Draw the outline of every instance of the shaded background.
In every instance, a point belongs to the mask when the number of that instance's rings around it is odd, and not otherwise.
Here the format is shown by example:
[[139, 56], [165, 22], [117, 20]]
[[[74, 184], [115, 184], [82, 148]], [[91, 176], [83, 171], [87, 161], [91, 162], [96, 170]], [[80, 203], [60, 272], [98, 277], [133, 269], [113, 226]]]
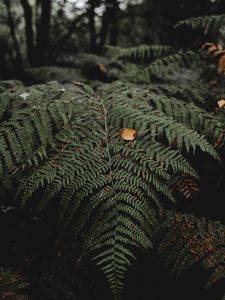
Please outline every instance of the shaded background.
[[[0, 79], [21, 77], [28, 68], [46, 65], [52, 65], [72, 67], [78, 67], [80, 59], [76, 59], [78, 53], [85, 52], [96, 54], [104, 53], [105, 45], [109, 45], [127, 47], [142, 44], [174, 44], [174, 33], [173, 26], [178, 20], [201, 15], [224, 13], [225, 5], [223, 0], [136, 0], [60, 0], [56, 1], [46, 0], [0, 0]], [[181, 34], [181, 43], [190, 45], [191, 34]]]

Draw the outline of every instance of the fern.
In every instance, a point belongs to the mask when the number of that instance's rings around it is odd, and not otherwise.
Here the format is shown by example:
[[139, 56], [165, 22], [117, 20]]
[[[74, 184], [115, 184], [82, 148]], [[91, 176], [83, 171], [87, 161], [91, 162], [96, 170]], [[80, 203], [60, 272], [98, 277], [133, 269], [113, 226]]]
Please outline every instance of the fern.
[[[217, 76], [215, 86], [210, 82], [213, 72], [201, 51], [177, 49], [167, 46], [157, 46], [141, 45], [141, 46], [124, 49], [110, 47], [112, 66], [119, 66], [124, 82], [119, 81], [102, 87], [95, 93], [91, 87], [80, 82], [63, 86], [55, 82], [25, 88], [20, 82], [4, 82], [0, 84], [0, 167], [1, 186], [15, 184], [16, 195], [14, 201], [21, 202], [22, 206], [41, 211], [55, 204], [62, 225], [72, 230], [76, 239], [82, 236], [85, 240], [81, 255], [76, 264], [90, 251], [94, 260], [105, 274], [115, 299], [121, 298], [125, 274], [135, 257], [137, 250], [147, 250], [152, 247], [155, 239], [159, 244], [158, 252], [172, 268], [172, 272], [178, 275], [194, 263], [198, 263], [204, 268], [212, 271], [207, 287], [225, 276], [224, 269], [224, 226], [219, 223], [196, 218], [192, 215], [184, 215], [173, 213], [159, 223], [158, 215], [164, 208], [164, 203], [175, 201], [173, 192], [181, 192], [186, 199], [193, 198], [198, 191], [198, 174], [190, 161], [194, 154], [203, 152], [219, 160], [215, 147], [222, 152], [225, 142], [224, 131], [223, 108], [212, 113], [206, 111], [211, 109], [224, 94], [223, 79]], [[54, 78], [61, 81], [73, 81], [74, 77], [84, 81], [75, 70], [64, 79], [64, 69], [51, 66], [27, 70], [28, 79], [43, 81]], [[225, 19], [222, 15], [193, 18], [179, 22], [176, 26], [186, 25], [196, 29], [204, 29], [205, 33], [209, 31], [219, 31]], [[10, 296], [17, 296], [17, 290], [23, 287], [19, 277], [2, 272], [0, 283], [0, 296], [3, 297], [10, 290]], [[108, 76], [105, 67], [107, 60], [99, 61], [100, 57], [85, 54], [77, 57], [77, 65], [83, 68], [85, 76], [91, 72], [92, 67], [97, 65], [104, 74]], [[70, 286], [58, 283], [57, 275], [43, 283], [43, 288], [51, 292], [52, 286], [56, 284], [63, 295], [72, 294]], [[127, 138], [123, 136], [125, 131], [131, 131], [136, 134]], [[1, 192], [1, 198], [4, 198], [4, 187]], [[124, 64], [125, 60], [137, 62]], [[129, 82], [135, 82], [146, 84], [133, 84]]]
[[[145, 250], [152, 247], [152, 235], [156, 221], [156, 211], [163, 207], [162, 199], [174, 200], [169, 186], [170, 178], [176, 174], [183, 173], [198, 177], [196, 172], [185, 157], [185, 153], [198, 149], [218, 159], [217, 153], [203, 135], [207, 135], [210, 123], [221, 134], [220, 125], [202, 110], [202, 117], [197, 121], [196, 114], [200, 114], [199, 109], [193, 105], [181, 104], [176, 110], [172, 108], [172, 102], [163, 98], [157, 100], [148, 88], [118, 82], [102, 87], [97, 95], [93, 93], [92, 89], [82, 84], [61, 86], [55, 83], [23, 89], [23, 93], [30, 94], [26, 99], [27, 107], [13, 112], [11, 117], [0, 125], [0, 146], [2, 173], [5, 177], [17, 173], [19, 186], [17, 194], [22, 200], [23, 205], [33, 205], [43, 209], [53, 199], [58, 205], [61, 221], [68, 226], [72, 226], [76, 235], [88, 230], [83, 252], [94, 251], [96, 261], [106, 275], [115, 298], [120, 298], [125, 273], [134, 258], [133, 251], [136, 247]], [[125, 128], [133, 128], [138, 135], [131, 141], [124, 140], [122, 134]], [[39, 98], [38, 103], [34, 102], [34, 95]]]
[[179, 193], [186, 199], [192, 199], [197, 197], [200, 191], [199, 188], [197, 180], [188, 174], [180, 174], [176, 176], [171, 180], [171, 186], [172, 190]]
[[[74, 102], [71, 106], [71, 99], [70, 90], [64, 95], [63, 100], [59, 100], [65, 90], [60, 91], [60, 86], [56, 85], [50, 99], [42, 103], [41, 99], [39, 99], [39, 103], [36, 102], [36, 96], [34, 99], [32, 94], [29, 90], [25, 93], [30, 99], [26, 101], [27, 106], [29, 106], [29, 101], [31, 102], [29, 107], [14, 112], [12, 117], [2, 123], [0, 130], [1, 134], [0, 141], [0, 153], [1, 157], [0, 168], [0, 173], [5, 170], [8, 172], [16, 171], [18, 162], [28, 162], [38, 156], [41, 158], [45, 155], [47, 146], [53, 147], [53, 136], [65, 126], [66, 126], [72, 116], [75, 112], [75, 107]], [[49, 91], [47, 87], [43, 94], [43, 92], [37, 94], [43, 98], [50, 95], [45, 92]], [[36, 91], [36, 88], [34, 88], [34, 95]], [[70, 96], [70, 100], [66, 98]]]
[[[221, 147], [224, 143], [224, 126], [223, 119], [212, 114], [208, 113], [204, 110], [199, 108], [195, 105], [191, 103], [186, 103], [179, 98], [167, 97], [163, 95], [161, 91], [161, 87], [158, 89], [158, 85], [154, 85], [146, 86], [146, 88], [137, 87], [132, 84], [124, 84], [118, 83], [106, 88], [106, 92], [105, 93], [109, 100], [113, 102], [117, 101], [122, 104], [123, 99], [126, 98], [130, 99], [129, 101], [139, 102], [137, 99], [141, 99], [141, 101], [148, 103], [150, 110], [149, 114], [154, 114], [157, 116], [165, 117], [169, 119], [171, 118], [179, 123], [184, 124], [189, 128], [196, 131], [200, 132], [201, 136], [206, 136], [212, 144], [216, 144], [219, 139]], [[160, 126], [157, 126], [157, 130], [160, 131]], [[138, 104], [134, 104], [134, 106], [138, 106]], [[109, 95], [106, 94], [109, 92]], [[126, 125], [129, 127], [129, 124]]]
[[185, 20], [180, 21], [175, 25], [175, 29], [176, 28], [180, 26], [185, 25], [189, 26], [193, 29], [202, 29], [213, 32], [215, 33], [219, 31], [221, 27], [225, 24], [225, 15], [210, 15], [208, 16], [201, 16], [195, 17]]
[[160, 58], [171, 53], [173, 50], [171, 46], [157, 45], [151, 45], [153, 46], [145, 45], [139, 45], [141, 46], [133, 47], [129, 48], [119, 49], [117, 55], [117, 59], [128, 59], [136, 61], [150, 62], [156, 60], [154, 59]]
[[[207, 81], [207, 90], [210, 95], [210, 90], [208, 86], [210, 79], [215, 72], [207, 61], [203, 52], [197, 49], [174, 49], [170, 46], [146, 45], [140, 45], [140, 46], [123, 49], [116, 48], [114, 52], [111, 50], [111, 56], [118, 61], [118, 59], [123, 60], [123, 64], [124, 69], [127, 69], [127, 76], [121, 73], [120, 77], [126, 81], [146, 83], [150, 83], [154, 82], [161, 83], [169, 83], [174, 82], [177, 86], [177, 83], [182, 84], [193, 85], [193, 89], [197, 80], [199, 85], [205, 87], [204, 85]], [[225, 19], [223, 14], [216, 16], [205, 16], [192, 18], [187, 20], [181, 21], [175, 26], [178, 27], [185, 24], [192, 27], [192, 29], [203, 28], [205, 32], [212, 31], [217, 32], [222, 28]], [[126, 63], [125, 60], [132, 60], [136, 62], [136, 68]], [[138, 69], [137, 67], [137, 63], [141, 63]], [[224, 95], [224, 88], [222, 92]]]
[[211, 274], [206, 286], [209, 287], [217, 281], [225, 277], [225, 259], [224, 255], [225, 247], [225, 229], [223, 225], [218, 222], [207, 221], [204, 219], [199, 219], [191, 215], [184, 215], [177, 213], [173, 213], [168, 215], [167, 219], [162, 224], [156, 235], [160, 243], [158, 250], [159, 254], [166, 260], [166, 264], [172, 267], [171, 272], [178, 275], [192, 265], [196, 263], [200, 264], [202, 268], [211, 270]]
[[188, 52], [173, 53], [163, 58], [160, 58], [156, 60], [142, 71], [132, 76], [134, 76], [135, 81], [140, 82], [147, 82], [158, 81], [162, 80], [166, 78], [169, 79], [171, 75], [176, 74], [176, 72], [181, 71], [185, 68], [190, 68], [191, 66], [195, 68], [200, 66], [201, 65], [202, 67], [202, 62], [200, 54], [192, 51], [186, 51]]
[[204, 135], [216, 146], [218, 140], [221, 147], [224, 143], [224, 125], [221, 118], [208, 113], [204, 110], [199, 108], [192, 104], [187, 104], [172, 97], [168, 98], [164, 98], [159, 96], [154, 98], [151, 102], [153, 106], [154, 106], [159, 110], [165, 113], [167, 116], [172, 117], [177, 121], [189, 125], [191, 129], [198, 130], [203, 135]]

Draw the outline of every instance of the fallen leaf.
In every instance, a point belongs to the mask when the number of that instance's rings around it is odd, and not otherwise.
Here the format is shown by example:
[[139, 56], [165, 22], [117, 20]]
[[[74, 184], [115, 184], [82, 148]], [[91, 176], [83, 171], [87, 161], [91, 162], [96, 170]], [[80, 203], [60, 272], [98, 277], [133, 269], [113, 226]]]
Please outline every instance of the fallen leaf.
[[224, 99], [220, 99], [222, 100], [217, 101], [218, 107], [220, 108], [224, 106], [225, 104], [225, 100]]
[[99, 66], [99, 70], [104, 73], [107, 73], [107, 70], [104, 64], [100, 63], [97, 65]]
[[225, 50], [218, 50], [214, 52], [213, 55], [215, 58], [217, 56], [225, 53]]
[[137, 131], [135, 129], [129, 128], [125, 128], [122, 133], [121, 136], [124, 140], [131, 141], [135, 139], [137, 135]]
[[211, 45], [213, 46], [209, 47], [207, 52], [209, 53], [207, 54], [210, 54], [215, 51], [218, 50], [216, 46], [215, 45]]
[[225, 73], [225, 55], [224, 55], [220, 58], [219, 62], [218, 67], [217, 71], [218, 69], [218, 73]]
[[201, 48], [202, 49], [206, 49], [204, 48], [209, 47], [215, 45], [212, 43], [207, 42], [203, 44]]

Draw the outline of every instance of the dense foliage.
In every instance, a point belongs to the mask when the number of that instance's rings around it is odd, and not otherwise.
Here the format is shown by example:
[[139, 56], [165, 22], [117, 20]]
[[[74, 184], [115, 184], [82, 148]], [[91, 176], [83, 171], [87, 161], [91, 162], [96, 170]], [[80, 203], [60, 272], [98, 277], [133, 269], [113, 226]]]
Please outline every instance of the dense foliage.
[[[195, 266], [200, 268], [199, 275], [210, 292], [201, 295], [199, 299], [222, 299], [225, 295], [225, 231], [223, 206], [225, 145], [224, 96], [225, 53], [223, 46], [224, 15], [195, 16], [177, 23], [174, 30], [192, 32], [194, 42], [187, 45], [178, 40], [171, 45], [146, 44], [130, 47], [122, 47], [117, 45], [118, 17], [138, 7], [146, 8], [146, 0], [141, 4], [129, 4], [124, 12], [117, 1], [87, 1], [87, 12], [90, 28], [89, 36], [91, 53], [72, 54], [70, 43], [65, 46], [67, 53], [60, 47], [66, 42], [64, 35], [59, 38], [58, 48], [52, 43], [48, 29], [44, 35], [43, 30], [50, 26], [47, 20], [53, 9], [54, 26], [50, 29], [61, 34], [63, 26], [71, 38], [74, 26], [85, 27], [84, 13], [80, 12], [75, 19], [67, 24], [60, 24], [56, 16], [62, 14], [66, 20], [64, 5], [59, 1], [54, 7], [51, 2], [38, 2], [32, 8], [27, 1], [20, 0], [23, 11], [27, 50], [23, 53], [16, 47], [18, 40], [11, 11], [13, 7], [6, 0], [5, 7], [14, 46], [8, 63], [6, 54], [4, 62], [10, 73], [16, 67], [18, 80], [0, 81], [0, 216], [2, 236], [4, 241], [1, 258], [0, 296], [4, 299], [96, 299], [102, 298], [126, 299], [126, 290], [129, 285], [129, 274], [135, 259], [139, 260], [143, 252], [148, 253], [154, 261], [158, 262], [162, 278], [165, 266], [167, 271], [167, 284], [159, 279], [160, 286], [169, 284], [173, 275], [179, 279], [186, 273], [189, 279], [195, 273]], [[105, 4], [100, 29], [94, 21], [97, 8]], [[35, 8], [37, 21], [30, 31], [28, 22], [33, 22]], [[31, 39], [35, 30], [37, 39]], [[157, 298], [148, 291], [148, 297]], [[77, 45], [73, 39], [71, 45]]]

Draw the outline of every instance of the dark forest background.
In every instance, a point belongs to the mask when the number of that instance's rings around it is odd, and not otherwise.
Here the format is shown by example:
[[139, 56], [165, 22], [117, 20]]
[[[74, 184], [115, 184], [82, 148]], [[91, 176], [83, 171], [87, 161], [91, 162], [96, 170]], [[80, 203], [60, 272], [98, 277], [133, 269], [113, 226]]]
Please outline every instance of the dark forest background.
[[183, 32], [174, 33], [173, 26], [179, 20], [197, 16], [224, 13], [225, 9], [224, 0], [174, 0], [170, 1], [160, 0], [127, 1], [117, 0], [62, 1], [40, 0], [35, 1], [21, 0], [0, 0], [0, 79], [22, 77], [29, 68], [49, 65], [76, 68], [81, 62], [80, 53], [88, 53], [99, 55], [104, 53], [106, 45], [128, 47], [143, 44], [174, 45], [174, 35], [181, 35], [180, 42], [189, 45], [191, 40], [191, 34], [186, 32], [183, 36]]

